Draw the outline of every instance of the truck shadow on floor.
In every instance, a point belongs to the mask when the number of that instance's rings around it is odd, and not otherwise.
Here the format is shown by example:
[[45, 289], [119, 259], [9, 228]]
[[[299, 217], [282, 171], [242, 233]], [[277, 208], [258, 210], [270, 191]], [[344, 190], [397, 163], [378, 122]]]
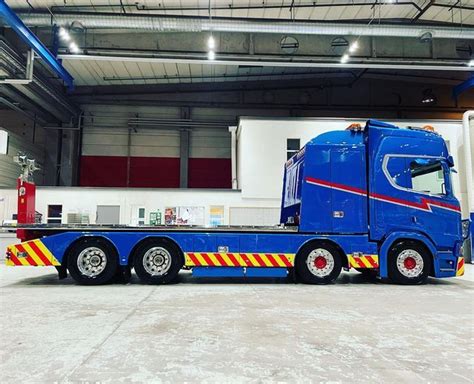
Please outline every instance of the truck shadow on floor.
[[[292, 277], [280, 278], [245, 278], [241, 277], [227, 278], [198, 278], [194, 277], [188, 272], [183, 272], [179, 274], [177, 279], [168, 285], [177, 285], [181, 284], [192, 285], [242, 285], [249, 284], [260, 285], [264, 284], [285, 285], [299, 285], [304, 286], [304, 284], [296, 282]], [[1, 288], [14, 287], [57, 286], [72, 286], [83, 287], [78, 284], [70, 277], [58, 281], [57, 274], [50, 274], [34, 277], [24, 278], [10, 284], [5, 285]], [[382, 286], [393, 285], [389, 280], [383, 280], [369, 277], [356, 273], [342, 273], [333, 285], [337, 286], [344, 285], [366, 285], [371, 286], [378, 285]], [[147, 285], [142, 283], [133, 272], [131, 278], [127, 280], [119, 279], [105, 285], [107, 286], [132, 285]], [[424, 285], [434, 286], [439, 285], [444, 286], [459, 285], [460, 279], [441, 280], [430, 277]]]

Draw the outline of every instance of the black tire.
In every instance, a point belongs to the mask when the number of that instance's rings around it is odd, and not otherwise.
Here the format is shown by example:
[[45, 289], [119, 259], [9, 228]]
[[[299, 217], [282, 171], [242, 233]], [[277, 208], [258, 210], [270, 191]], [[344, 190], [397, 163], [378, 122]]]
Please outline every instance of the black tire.
[[[105, 284], [111, 281], [117, 273], [118, 265], [118, 257], [115, 248], [106, 240], [99, 238], [83, 238], [74, 244], [68, 253], [67, 260], [67, 266], [70, 274], [77, 283], [83, 285], [98, 285]], [[97, 266], [94, 265], [100, 262]]]
[[175, 244], [165, 239], [148, 240], [138, 247], [133, 256], [133, 264], [136, 273], [142, 282], [149, 284], [164, 284], [172, 282], [177, 276], [183, 265], [183, 259], [180, 251]]
[[388, 254], [388, 273], [391, 280], [397, 284], [410, 285], [421, 284], [427, 281], [431, 268], [431, 257], [428, 250], [424, 246], [417, 242], [412, 240], [402, 240], [393, 244]]
[[[325, 242], [321, 242], [319, 243], [313, 243], [306, 246], [301, 250], [297, 256], [295, 269], [298, 277], [301, 282], [308, 284], [328, 284], [334, 282], [340, 274], [342, 267], [342, 257], [338, 248], [333, 244]], [[324, 266], [317, 266], [317, 260], [319, 263], [319, 256], [326, 260]], [[312, 265], [314, 262], [314, 266], [310, 267], [308, 264]]]

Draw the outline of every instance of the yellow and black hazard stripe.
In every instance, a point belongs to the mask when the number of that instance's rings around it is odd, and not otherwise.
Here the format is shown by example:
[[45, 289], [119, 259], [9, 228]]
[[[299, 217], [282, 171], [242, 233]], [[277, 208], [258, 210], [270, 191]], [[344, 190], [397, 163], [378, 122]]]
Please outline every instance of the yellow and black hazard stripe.
[[233, 253], [189, 252], [185, 254], [185, 265], [189, 267], [201, 266], [218, 267], [277, 267], [284, 268], [293, 267], [294, 265], [295, 254], [271, 253]]
[[349, 261], [349, 265], [350, 267], [359, 269], [364, 268], [379, 268], [379, 266], [378, 255], [370, 254], [366, 254], [362, 255], [358, 254], [349, 254], [348, 257]]
[[464, 258], [462, 257], [458, 257], [456, 273], [456, 276], [463, 276], [465, 271]]
[[59, 266], [60, 264], [58, 261], [40, 239], [36, 239], [7, 247], [6, 266]]

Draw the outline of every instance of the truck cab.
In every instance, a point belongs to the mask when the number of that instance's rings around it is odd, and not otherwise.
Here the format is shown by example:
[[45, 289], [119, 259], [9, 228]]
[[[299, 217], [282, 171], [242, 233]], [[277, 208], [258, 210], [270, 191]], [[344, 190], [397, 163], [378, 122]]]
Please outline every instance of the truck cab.
[[[324, 236], [347, 235], [367, 236], [367, 244], [375, 244], [380, 262], [380, 275], [386, 278], [389, 274], [389, 255], [396, 244], [415, 244], [431, 255], [429, 274], [439, 277], [450, 276], [456, 273], [458, 260], [461, 256], [462, 232], [460, 203], [454, 195], [451, 177], [453, 160], [442, 137], [434, 132], [413, 128], [404, 129], [382, 122], [369, 120], [364, 128], [359, 127], [322, 134], [309, 142], [303, 149], [286, 163], [285, 167], [281, 214], [281, 224], [298, 225], [299, 232], [320, 234]], [[412, 252], [406, 263], [406, 269], [410, 268], [413, 260], [424, 261]]]

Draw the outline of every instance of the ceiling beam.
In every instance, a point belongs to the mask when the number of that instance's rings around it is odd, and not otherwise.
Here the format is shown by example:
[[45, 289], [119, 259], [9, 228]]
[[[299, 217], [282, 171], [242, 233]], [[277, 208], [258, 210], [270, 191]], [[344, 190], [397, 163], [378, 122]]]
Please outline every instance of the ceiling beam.
[[463, 62], [459, 61], [446, 61], [427, 59], [408, 60], [389, 58], [384, 59], [372, 58], [365, 59], [353, 58], [354, 62], [341, 63], [333, 61], [331, 62], [326, 58], [319, 59], [312, 57], [311, 60], [305, 61], [301, 58], [295, 59], [295, 57], [286, 58], [286, 60], [282, 57], [277, 60], [268, 58], [261, 58], [258, 56], [242, 57], [241, 59], [233, 59], [219, 58], [218, 54], [216, 60], [201, 59], [193, 57], [186, 58], [182, 57], [178, 58], [141, 56], [143, 57], [131, 56], [97, 55], [78, 55], [62, 54], [58, 56], [65, 61], [99, 61], [112, 62], [159, 63], [187, 64], [245, 66], [272, 67], [315, 68], [352, 69], [367, 69], [416, 70], [457, 71], [474, 71], [474, 68]]

